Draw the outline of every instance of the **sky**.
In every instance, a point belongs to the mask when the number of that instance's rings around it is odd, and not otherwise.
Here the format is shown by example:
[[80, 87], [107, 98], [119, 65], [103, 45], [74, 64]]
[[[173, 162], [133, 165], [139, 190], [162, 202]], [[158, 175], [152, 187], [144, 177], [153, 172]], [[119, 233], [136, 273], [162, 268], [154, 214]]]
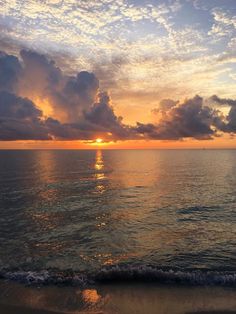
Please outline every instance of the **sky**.
[[230, 148], [236, 148], [236, 0], [119, 0], [115, 1], [105, 0], [0, 0], [0, 148], [66, 148]]

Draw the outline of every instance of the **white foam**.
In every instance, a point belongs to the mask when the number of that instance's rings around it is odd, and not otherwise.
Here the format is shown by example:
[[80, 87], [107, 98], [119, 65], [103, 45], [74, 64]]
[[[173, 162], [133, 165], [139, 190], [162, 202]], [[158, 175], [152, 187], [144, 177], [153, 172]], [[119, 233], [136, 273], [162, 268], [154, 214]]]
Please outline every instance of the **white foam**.
[[104, 282], [131, 281], [152, 282], [156, 282], [168, 284], [197, 285], [209, 285], [232, 286], [236, 286], [236, 271], [223, 271], [201, 270], [181, 270], [161, 269], [151, 266], [109, 266], [111, 267], [102, 268], [99, 272], [88, 275], [80, 273], [76, 271], [68, 270], [62, 271], [53, 269], [37, 271], [32, 271], [16, 270], [12, 271], [8, 270], [2, 270], [0, 274], [2, 278], [19, 282], [26, 284], [60, 284], [82, 286], [87, 286], [99, 282]]
[[129, 266], [125, 267], [115, 266], [103, 269], [102, 269], [100, 273], [98, 274], [97, 279], [103, 281], [110, 280], [130, 280], [151, 281], [165, 283], [185, 284], [198, 285], [224, 285], [236, 286], [236, 271], [230, 271], [227, 272], [223, 271], [218, 271], [188, 270], [184, 271], [180, 270], [166, 270], [160, 269], [150, 266]]

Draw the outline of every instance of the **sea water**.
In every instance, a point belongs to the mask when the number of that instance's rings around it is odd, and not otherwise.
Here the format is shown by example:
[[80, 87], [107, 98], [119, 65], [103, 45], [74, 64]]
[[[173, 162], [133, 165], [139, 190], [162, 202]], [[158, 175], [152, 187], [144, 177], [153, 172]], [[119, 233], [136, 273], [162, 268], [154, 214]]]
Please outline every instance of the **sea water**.
[[13, 151], [0, 151], [0, 277], [28, 283], [58, 283], [87, 287], [99, 282], [142, 281], [194, 285], [213, 285], [236, 286], [236, 150], [41, 150]]

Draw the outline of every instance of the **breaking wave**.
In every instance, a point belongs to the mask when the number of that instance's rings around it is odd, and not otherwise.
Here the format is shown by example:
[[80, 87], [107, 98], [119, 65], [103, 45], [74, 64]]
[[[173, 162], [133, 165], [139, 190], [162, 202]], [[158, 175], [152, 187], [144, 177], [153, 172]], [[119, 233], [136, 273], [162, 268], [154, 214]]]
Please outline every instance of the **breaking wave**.
[[0, 272], [0, 276], [2, 279], [14, 281], [30, 285], [68, 285], [84, 287], [90, 286], [99, 283], [133, 282], [153, 282], [165, 284], [190, 285], [196, 286], [201, 285], [227, 286], [236, 287], [236, 271], [206, 270], [189, 270], [167, 269], [162, 269], [151, 266], [111, 266], [103, 268], [98, 272], [89, 274], [81, 273], [77, 271], [69, 270], [61, 270], [53, 269], [33, 271], [29, 271], [17, 269], [13, 270], [7, 269], [2, 269]]

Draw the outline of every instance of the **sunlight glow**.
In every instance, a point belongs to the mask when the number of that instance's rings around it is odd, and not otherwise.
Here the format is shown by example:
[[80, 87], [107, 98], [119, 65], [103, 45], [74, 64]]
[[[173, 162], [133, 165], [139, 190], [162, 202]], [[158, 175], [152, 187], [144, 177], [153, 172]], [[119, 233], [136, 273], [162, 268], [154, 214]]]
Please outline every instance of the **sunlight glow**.
[[103, 139], [99, 138], [97, 138], [96, 140], [96, 144], [97, 143], [99, 144], [103, 142]]

